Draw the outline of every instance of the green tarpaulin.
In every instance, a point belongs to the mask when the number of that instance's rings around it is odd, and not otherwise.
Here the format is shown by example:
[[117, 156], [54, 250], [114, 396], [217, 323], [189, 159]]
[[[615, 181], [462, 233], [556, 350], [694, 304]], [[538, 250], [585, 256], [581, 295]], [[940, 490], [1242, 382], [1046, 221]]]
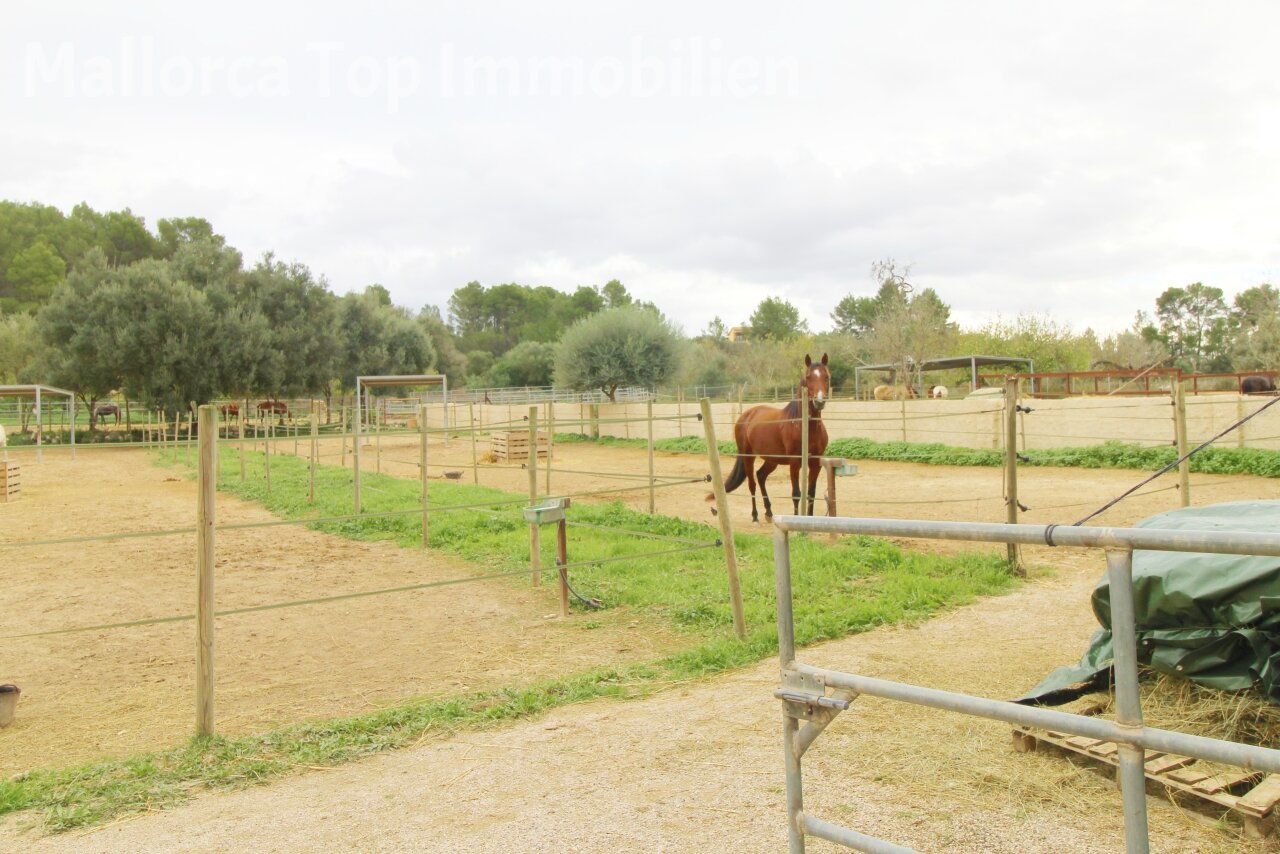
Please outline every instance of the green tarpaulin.
[[[1280, 704], [1280, 558], [1138, 550], [1133, 556], [1134, 592], [1139, 662], [1157, 671], [1183, 676], [1197, 683], [1222, 690], [1243, 690], [1255, 685], [1275, 703]], [[1101, 626], [1078, 665], [1056, 669], [1018, 702], [1057, 704], [1108, 685], [1113, 658], [1108, 581], [1105, 574], [1091, 596], [1092, 608]], [[1280, 532], [1280, 501], [1241, 501], [1177, 510], [1150, 517], [1134, 527], [1210, 531]]]

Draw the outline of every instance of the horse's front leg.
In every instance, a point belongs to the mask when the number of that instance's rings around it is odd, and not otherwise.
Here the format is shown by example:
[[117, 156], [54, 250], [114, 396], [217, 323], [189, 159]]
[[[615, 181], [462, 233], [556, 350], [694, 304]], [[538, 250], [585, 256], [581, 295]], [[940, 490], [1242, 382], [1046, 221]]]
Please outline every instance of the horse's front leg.
[[821, 463], [820, 459], [810, 460], [808, 476], [808, 515], [813, 516], [814, 512], [816, 493], [816, 486], [821, 469]]

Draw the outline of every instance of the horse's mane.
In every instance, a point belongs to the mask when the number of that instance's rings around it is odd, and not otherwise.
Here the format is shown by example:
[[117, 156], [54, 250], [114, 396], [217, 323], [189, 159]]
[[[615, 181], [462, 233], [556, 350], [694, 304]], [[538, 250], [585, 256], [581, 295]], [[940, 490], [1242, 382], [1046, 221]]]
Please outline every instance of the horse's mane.
[[798, 398], [797, 399], [793, 399], [785, 405], [784, 410], [785, 415], [791, 419], [798, 419], [800, 416], [800, 402]]

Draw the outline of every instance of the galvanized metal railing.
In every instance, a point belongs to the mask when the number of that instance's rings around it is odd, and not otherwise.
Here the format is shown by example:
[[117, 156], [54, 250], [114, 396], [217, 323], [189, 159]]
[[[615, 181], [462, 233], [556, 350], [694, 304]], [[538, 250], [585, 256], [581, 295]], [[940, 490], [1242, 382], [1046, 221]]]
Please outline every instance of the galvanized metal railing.
[[[806, 834], [865, 852], [911, 852], [906, 848], [803, 813], [801, 760], [807, 748], [838, 714], [862, 694], [1024, 725], [1117, 742], [1127, 851], [1131, 854], [1146, 854], [1149, 848], [1144, 763], [1147, 748], [1280, 774], [1280, 750], [1144, 727], [1139, 696], [1135, 621], [1132, 592], [1132, 555], [1133, 549], [1280, 556], [1280, 535], [1258, 533], [816, 517], [780, 516], [774, 518], [778, 629], [783, 685], [774, 693], [783, 703], [789, 844], [792, 854], [804, 854]], [[811, 666], [796, 660], [793, 620], [789, 536], [792, 532], [869, 535], [1105, 549], [1111, 596], [1116, 702], [1114, 722]]]

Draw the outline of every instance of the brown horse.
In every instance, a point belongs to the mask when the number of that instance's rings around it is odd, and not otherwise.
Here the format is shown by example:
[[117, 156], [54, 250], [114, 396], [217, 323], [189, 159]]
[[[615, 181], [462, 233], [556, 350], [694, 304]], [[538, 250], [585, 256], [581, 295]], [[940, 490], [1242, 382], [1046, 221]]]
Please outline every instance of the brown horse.
[[[789, 467], [794, 512], [798, 514], [801, 494], [799, 477], [802, 428], [800, 402], [797, 398], [781, 409], [767, 406], [756, 406], [742, 413], [735, 426], [735, 438], [738, 451], [737, 460], [725, 483], [726, 491], [731, 492], [746, 480], [752, 494], [752, 522], [759, 522], [756, 500], [757, 481], [763, 498], [766, 522], [772, 519], [771, 503], [765, 486], [768, 475], [781, 464]], [[824, 353], [820, 362], [814, 363], [809, 356], [805, 355], [805, 371], [801, 384], [809, 393], [809, 424], [807, 493], [809, 500], [809, 514], [813, 515], [813, 504], [822, 456], [828, 444], [828, 435], [820, 415], [830, 395], [830, 374], [828, 368], [828, 356]], [[756, 456], [763, 460], [758, 471], [751, 470]]]
[[120, 420], [121, 414], [119, 405], [113, 403], [97, 404], [93, 412], [95, 424], [99, 422], [105, 422], [105, 417], [110, 416], [114, 418], [114, 423], [118, 425]]
[[277, 415], [279, 424], [284, 424], [285, 417], [290, 414], [288, 405], [285, 402], [276, 400], [266, 400], [258, 403], [256, 408], [260, 417], [267, 414], [273, 414]]

